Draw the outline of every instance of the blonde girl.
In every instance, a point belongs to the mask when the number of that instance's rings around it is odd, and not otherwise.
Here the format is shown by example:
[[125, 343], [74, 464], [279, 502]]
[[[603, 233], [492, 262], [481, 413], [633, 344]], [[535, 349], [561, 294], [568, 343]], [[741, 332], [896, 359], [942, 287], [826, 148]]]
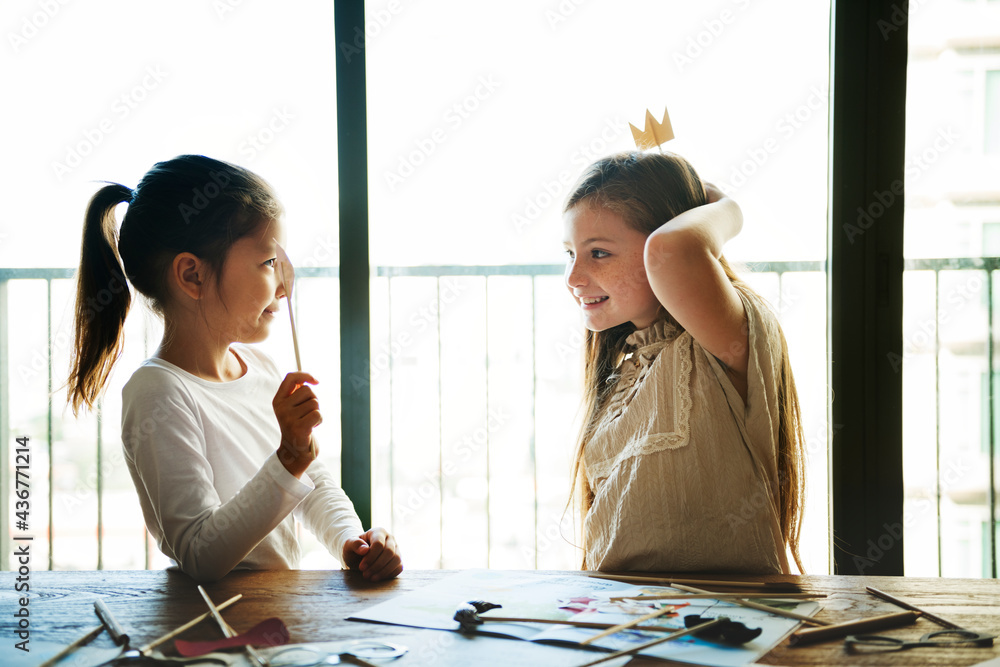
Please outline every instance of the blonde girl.
[[742, 215], [736, 203], [700, 179], [689, 163], [676, 155], [632, 152], [605, 157], [585, 170], [565, 204], [566, 285], [582, 312], [586, 329], [584, 371], [584, 418], [573, 465], [574, 494], [581, 514], [585, 569], [789, 573], [788, 552], [799, 567], [798, 542], [802, 502], [802, 437], [798, 401], [783, 332], [766, 302], [735, 275], [722, 255], [723, 245], [742, 229]]

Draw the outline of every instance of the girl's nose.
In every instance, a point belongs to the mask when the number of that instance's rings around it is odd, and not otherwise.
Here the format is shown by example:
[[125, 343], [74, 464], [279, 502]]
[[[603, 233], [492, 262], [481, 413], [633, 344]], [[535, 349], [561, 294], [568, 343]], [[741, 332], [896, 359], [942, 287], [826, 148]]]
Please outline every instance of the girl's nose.
[[587, 279], [585, 272], [575, 259], [569, 261], [566, 268], [565, 277], [567, 288], [572, 289], [586, 285]]

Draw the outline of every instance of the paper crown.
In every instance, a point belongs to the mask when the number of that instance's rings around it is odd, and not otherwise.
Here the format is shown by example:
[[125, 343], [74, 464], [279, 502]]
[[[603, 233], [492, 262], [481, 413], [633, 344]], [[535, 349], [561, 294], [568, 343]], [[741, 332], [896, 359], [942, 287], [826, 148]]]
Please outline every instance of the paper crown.
[[647, 108], [645, 122], [645, 130], [641, 131], [629, 122], [629, 124], [637, 147], [643, 150], [656, 147], [674, 138], [674, 135], [667, 110], [665, 107], [662, 121], [658, 122]]

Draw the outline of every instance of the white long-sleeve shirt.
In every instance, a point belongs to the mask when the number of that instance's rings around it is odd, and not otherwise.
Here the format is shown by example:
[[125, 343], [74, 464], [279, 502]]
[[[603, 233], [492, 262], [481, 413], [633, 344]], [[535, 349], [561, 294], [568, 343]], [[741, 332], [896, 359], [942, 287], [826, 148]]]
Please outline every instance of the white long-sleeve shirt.
[[255, 348], [236, 344], [232, 349], [248, 368], [243, 376], [230, 382], [214, 382], [199, 378], [161, 359], [148, 359], [138, 368], [123, 389], [122, 436], [126, 461], [138, 495], [147, 528], [163, 553], [197, 581], [217, 580], [233, 569], [295, 569], [300, 556], [293, 518], [299, 518], [339, 561], [345, 541], [364, 532], [350, 500], [321, 463], [315, 460], [300, 480], [288, 473], [276, 456], [281, 433], [271, 403], [282, 378], [272, 360]]

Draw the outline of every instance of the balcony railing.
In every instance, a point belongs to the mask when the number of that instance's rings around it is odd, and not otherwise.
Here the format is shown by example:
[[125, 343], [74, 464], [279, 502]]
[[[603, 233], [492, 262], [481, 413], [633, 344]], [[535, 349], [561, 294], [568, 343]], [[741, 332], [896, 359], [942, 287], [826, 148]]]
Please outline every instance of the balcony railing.
[[[553, 513], [565, 504], [566, 488], [552, 489], [552, 480], [565, 478], [564, 469], [552, 475], [553, 459], [541, 459], [552, 445], [541, 445], [540, 427], [549, 428], [535, 406], [553, 402], [539, 390], [539, 378], [551, 385], [545, 358], [539, 359], [538, 343], [547, 309], [547, 295], [558, 286], [562, 265], [378, 267], [373, 278], [372, 343], [373, 450], [376, 503], [393, 520], [395, 532], [417, 531], [426, 544], [423, 565], [447, 567], [471, 563], [487, 566], [544, 567], [552, 562], [542, 555], [555, 533]], [[60, 532], [81, 529], [60, 524], [56, 499], [63, 462], [56, 451], [64, 399], [52, 395], [62, 378], [54, 363], [53, 316], [65, 303], [72, 269], [0, 269], [0, 459], [6, 463], [0, 467], [0, 532], [5, 542], [0, 569], [9, 569], [10, 536], [14, 534], [12, 497], [13, 439], [10, 410], [12, 369], [9, 332], [25, 318], [39, 319], [43, 305], [12, 318], [8, 286], [24, 281], [45, 281], [46, 340], [36, 342], [31, 371], [44, 374], [48, 389], [47, 409], [31, 419], [36, 434], [31, 447], [44, 452], [45, 470], [32, 469], [32, 486], [45, 492], [41, 498], [32, 490], [32, 526], [43, 525], [49, 567], [62, 567], [59, 540]], [[913, 260], [906, 262], [907, 275], [933, 274], [935, 387], [941, 382], [940, 351], [951, 349], [938, 338], [941, 278], [957, 271], [983, 274], [985, 298], [975, 302], [987, 312], [979, 346], [987, 377], [984, 410], [995, 416], [992, 277], [1000, 266], [1000, 258]], [[445, 366], [452, 335], [442, 329], [442, 313], [456, 306], [441, 299], [448, 280], [464, 280], [476, 286], [463, 321], [470, 322], [469, 330], [495, 334], [475, 355], [486, 367], [462, 372], [462, 382], [471, 377], [475, 384], [442, 389], [451, 373]], [[93, 453], [75, 461], [76, 469], [92, 471], [86, 505], [97, 540], [88, 539], [98, 569], [105, 567], [107, 519], [122, 510], [119, 502], [109, 509], [105, 461], [119, 446], [112, 424], [102, 424], [103, 411], [99, 411]], [[984, 438], [989, 480], [974, 498], [988, 528], [983, 534], [984, 563], [996, 572], [996, 420], [986, 419]], [[824, 262], [759, 262], [749, 266], [754, 287], [760, 285], [783, 317], [785, 275], [823, 274]], [[941, 396], [935, 391], [935, 484], [931, 492], [936, 508], [939, 573], [942, 560], [942, 503], [951, 502], [956, 491], [942, 484], [947, 434], [941, 432]], [[510, 435], [489, 427], [490, 409], [505, 390], [489, 380], [499, 369], [518, 378], [517, 413], [506, 422]], [[470, 467], [450, 475], [445, 442], [460, 443], [461, 428], [448, 425], [452, 422], [466, 423], [466, 439], [481, 432], [483, 451], [470, 456]], [[448, 390], [475, 397], [481, 428], [473, 430], [457, 413]], [[296, 269], [299, 300], [310, 282], [337, 281], [337, 268], [301, 267]], [[427, 295], [428, 317], [401, 319], [400, 302], [411, 298], [414, 284]], [[448, 530], [457, 525], [475, 534], [477, 546], [451, 559], [445, 556], [458, 549]], [[401, 392], [408, 373], [421, 364], [430, 372], [414, 376], [432, 387], [425, 392]], [[139, 529], [133, 539], [141, 556], [134, 566], [150, 567], [155, 554]], [[503, 506], [530, 526], [515, 538], [509, 534], [513, 529], [497, 510]], [[491, 350], [493, 345], [518, 346], [517, 340], [529, 345], [513, 361]], [[431, 337], [400, 352], [402, 333], [416, 335], [416, 331]], [[386, 348], [385, 369], [375, 367], [379, 346]], [[826, 438], [819, 438], [818, 458], [825, 458]], [[497, 302], [511, 304], [526, 303], [497, 313]], [[928, 352], [909, 346], [904, 358]], [[808, 298], [825, 300], [824, 288]], [[825, 420], [825, 405], [813, 410]], [[515, 452], [504, 437], [519, 443]], [[56, 286], [64, 299], [53, 295]]]

